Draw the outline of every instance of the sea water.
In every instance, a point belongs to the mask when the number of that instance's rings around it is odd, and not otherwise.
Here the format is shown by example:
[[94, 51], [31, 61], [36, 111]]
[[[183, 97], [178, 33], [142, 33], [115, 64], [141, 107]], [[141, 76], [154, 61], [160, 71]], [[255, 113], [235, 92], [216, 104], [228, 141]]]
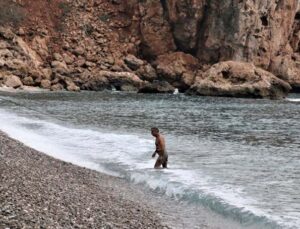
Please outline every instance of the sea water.
[[[191, 97], [180, 94], [174, 95], [148, 95], [114, 92], [93, 92], [71, 93], [57, 92], [59, 93], [0, 93], [0, 129], [15, 138], [36, 149], [62, 160], [124, 178], [133, 183], [138, 184], [156, 193], [187, 205], [198, 206], [208, 209], [221, 217], [235, 221], [243, 228], [300, 228], [300, 99], [296, 96], [281, 101], [204, 97]], [[149, 131], [155, 125], [165, 135], [169, 157], [169, 170], [152, 170], [155, 160], [150, 157], [154, 151], [154, 140]]]

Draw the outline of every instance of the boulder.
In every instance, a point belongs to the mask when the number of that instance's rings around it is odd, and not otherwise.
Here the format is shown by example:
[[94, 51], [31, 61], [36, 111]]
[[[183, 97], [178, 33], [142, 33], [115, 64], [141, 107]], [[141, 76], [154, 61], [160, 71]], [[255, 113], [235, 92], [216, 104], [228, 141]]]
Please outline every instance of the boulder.
[[137, 88], [139, 88], [143, 85], [144, 81], [141, 80], [136, 74], [128, 72], [117, 72], [105, 71], [101, 71], [100, 74], [105, 77], [106, 77], [110, 85], [112, 85], [118, 90], [122, 90], [122, 86], [125, 85], [131, 85]]
[[101, 76], [103, 75], [96, 74], [98, 75], [92, 75], [94, 76], [88, 79], [88, 80], [86, 79], [84, 83], [81, 85], [80, 89], [85, 90], [97, 91], [101, 91], [107, 89], [111, 88], [110, 87], [109, 83], [106, 77]]
[[144, 83], [136, 74], [128, 72], [120, 72], [104, 71], [100, 71], [98, 72], [93, 74], [85, 79], [86, 82], [82, 85], [82, 89], [87, 90], [102, 90], [107, 89], [113, 87], [117, 89], [118, 90], [127, 90], [133, 90], [137, 91]]
[[43, 72], [39, 71], [41, 70], [34, 69], [30, 69], [28, 73], [31, 75], [34, 80], [41, 79], [42, 79], [43, 75]]
[[84, 54], [85, 53], [85, 49], [83, 47], [79, 46], [75, 48], [73, 52], [75, 55], [79, 56]]
[[121, 85], [119, 89], [120, 91], [131, 92], [137, 92], [138, 90], [138, 88], [131, 84], [124, 84], [122, 85]]
[[66, 74], [70, 71], [69, 70], [65, 62], [61, 61], [53, 61], [52, 60], [51, 65], [54, 71], [60, 74]]
[[[35, 86], [40, 85], [41, 81], [43, 78], [43, 74], [40, 70], [34, 69], [29, 69], [28, 72], [28, 76], [32, 78]], [[21, 75], [23, 77], [24, 75], [25, 74]]]
[[68, 86], [67, 85], [67, 89], [68, 91], [79, 92], [80, 90], [80, 88], [73, 83], [74, 84], [72, 84]]
[[64, 53], [63, 56], [63, 60], [64, 60], [66, 64], [72, 64], [74, 61], [74, 57], [71, 55], [66, 54], [68, 53]]
[[38, 66], [42, 65], [43, 62], [40, 56], [31, 48], [29, 46], [21, 37], [17, 37], [15, 40], [16, 45], [17, 45], [25, 56], [29, 59], [31, 63], [34, 67], [38, 67]]
[[18, 88], [22, 86], [23, 85], [19, 77], [18, 77], [14, 75], [6, 75], [4, 78], [4, 85], [8, 87], [14, 88]]
[[63, 60], [64, 62], [64, 59], [61, 54], [57, 53], [54, 53], [53, 56], [54, 60], [62, 62]]
[[129, 54], [131, 55], [126, 56], [126, 58], [124, 60], [125, 64], [132, 70], [134, 71], [141, 67], [144, 63], [143, 60], [139, 59], [133, 55]]
[[151, 82], [157, 79], [157, 77], [156, 70], [149, 64], [147, 64], [142, 66], [137, 70], [134, 72], [143, 80]]
[[52, 85], [50, 89], [52, 90], [50, 91], [59, 91], [64, 89], [63, 85], [59, 84], [61, 83], [57, 83], [53, 85]]
[[11, 59], [13, 60], [9, 60], [5, 62], [5, 65], [10, 69], [15, 70], [19, 70], [20, 74], [19, 72], [18, 75], [23, 75], [27, 74], [30, 69], [29, 65], [28, 67], [28, 62], [22, 61], [24, 60], [16, 59]]
[[86, 61], [83, 57], [79, 57], [74, 63], [75, 66], [78, 67], [83, 67], [85, 65]]
[[34, 81], [32, 77], [28, 76], [23, 79], [22, 80], [23, 84], [27, 86], [33, 86], [34, 85]]
[[107, 56], [104, 60], [105, 63], [112, 66], [113, 65], [115, 64], [115, 60], [113, 56], [109, 55], [110, 56]]
[[41, 81], [41, 87], [45, 89], [50, 89], [51, 87], [51, 81], [46, 79], [45, 79]]
[[263, 98], [280, 99], [286, 97], [291, 88], [289, 84], [273, 75], [273, 74], [255, 66], [253, 64], [241, 62], [228, 61], [226, 62], [221, 62], [214, 65], [201, 75], [197, 77], [194, 85], [188, 90], [187, 94], [191, 94], [211, 96], [245, 97], [254, 98]]
[[50, 38], [38, 36], [35, 36], [32, 41], [31, 44], [32, 49], [42, 57], [45, 58], [49, 55], [48, 44], [48, 39]]
[[159, 77], [167, 81], [177, 88], [181, 91], [185, 91], [194, 83], [194, 79], [196, 71], [198, 70], [199, 66], [198, 60], [190, 54], [186, 54], [182, 52], [174, 52], [176, 53], [165, 54], [158, 57], [156, 61], [156, 70]]
[[80, 91], [80, 89], [70, 78], [66, 78], [65, 81], [66, 87], [68, 91], [71, 91], [76, 92]]
[[43, 74], [43, 78], [46, 79], [51, 80], [52, 74], [52, 69], [50, 68], [45, 68], [41, 70], [42, 74]]
[[291, 85], [293, 93], [294, 92], [300, 93], [300, 56], [298, 53], [291, 56], [292, 55], [278, 56], [274, 58], [273, 57], [272, 63], [270, 67], [270, 71], [280, 78], [287, 82]]
[[175, 88], [167, 82], [165, 81], [157, 81], [157, 80], [153, 82], [152, 83], [148, 82], [141, 88], [139, 89], [138, 93], [173, 93], [175, 92]]

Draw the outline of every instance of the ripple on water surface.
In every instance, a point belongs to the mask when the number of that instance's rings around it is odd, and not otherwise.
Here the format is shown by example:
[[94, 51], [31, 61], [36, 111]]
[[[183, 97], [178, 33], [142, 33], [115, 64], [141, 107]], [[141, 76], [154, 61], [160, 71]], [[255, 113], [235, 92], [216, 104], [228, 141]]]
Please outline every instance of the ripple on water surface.
[[[201, 97], [188, 97], [181, 95], [144, 95], [117, 93], [50, 93], [40, 94], [30, 94], [2, 95], [0, 99], [1, 128], [38, 148], [62, 159], [96, 169], [101, 169], [124, 177], [133, 182], [142, 184], [151, 189], [192, 205], [199, 205], [207, 207], [221, 215], [231, 218], [239, 222], [245, 227], [251, 226], [258, 228], [275, 228], [275, 224], [290, 228], [296, 228], [300, 223], [300, 168], [299, 159], [300, 111], [297, 97], [287, 101], [256, 100]], [[160, 126], [167, 139], [167, 145], [170, 158], [170, 169], [165, 171], [155, 171], [151, 169], [154, 162], [150, 157], [153, 150], [153, 140], [147, 131], [153, 126]]]

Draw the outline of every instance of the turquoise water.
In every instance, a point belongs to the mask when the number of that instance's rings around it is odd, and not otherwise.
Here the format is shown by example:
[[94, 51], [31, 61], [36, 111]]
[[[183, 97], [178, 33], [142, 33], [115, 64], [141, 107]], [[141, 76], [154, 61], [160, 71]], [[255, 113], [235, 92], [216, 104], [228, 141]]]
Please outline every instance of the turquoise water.
[[[129, 93], [91, 92], [81, 93], [36, 93], [0, 94], [0, 129], [36, 148], [58, 158], [126, 178], [131, 182], [140, 184], [153, 191], [192, 205], [201, 205], [223, 217], [237, 221], [242, 227], [261, 228], [300, 228], [300, 149], [300, 100], [294, 95], [292, 99], [279, 101], [244, 99], [201, 97], [190, 97], [182, 95], [144, 95]], [[166, 138], [170, 170], [156, 171], [152, 169], [155, 161], [150, 157], [154, 150], [154, 141], [149, 130], [153, 126], [159, 127]]]

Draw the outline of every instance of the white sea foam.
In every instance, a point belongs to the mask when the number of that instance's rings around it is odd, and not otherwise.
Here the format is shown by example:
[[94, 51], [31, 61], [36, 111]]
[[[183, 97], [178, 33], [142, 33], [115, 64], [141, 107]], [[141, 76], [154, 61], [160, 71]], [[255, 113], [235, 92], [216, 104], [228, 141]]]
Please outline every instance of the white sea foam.
[[24, 93], [24, 92], [28, 93], [43, 92], [48, 92], [51, 90], [47, 89], [39, 88], [31, 86], [22, 86], [22, 88], [19, 88], [15, 89], [11, 87], [3, 86], [1, 87], [0, 88], [0, 92], [18, 93]]
[[[239, 187], [229, 186], [220, 186], [216, 183], [206, 174], [201, 173], [201, 171], [192, 171], [185, 168], [181, 168], [180, 164], [173, 165], [173, 169], [163, 170], [157, 170], [151, 169], [155, 161], [150, 159], [153, 148], [153, 140], [142, 138], [137, 135], [109, 133], [93, 130], [72, 128], [63, 126], [46, 121], [36, 120], [18, 116], [0, 109], [0, 129], [5, 132], [10, 136], [20, 141], [33, 148], [56, 158], [82, 166], [114, 175], [126, 175], [132, 181], [136, 183], [143, 183], [153, 190], [158, 190], [170, 196], [180, 199], [191, 193], [197, 193], [199, 200], [209, 197], [214, 198], [221, 203], [241, 210], [241, 212], [251, 212], [257, 216], [263, 216], [276, 221], [280, 222], [282, 218], [267, 213], [269, 211], [256, 208], [256, 200], [246, 196], [243, 189]], [[117, 166], [117, 169], [106, 168], [107, 165]], [[291, 223], [290, 227], [295, 226]]]
[[83, 129], [69, 128], [45, 121], [29, 119], [24, 117], [20, 117], [13, 114], [2, 111], [0, 113], [0, 128], [10, 136], [30, 146], [35, 149], [45, 153], [56, 158], [94, 169], [100, 169], [96, 161], [104, 161], [107, 163], [119, 163], [125, 165], [130, 165], [141, 156], [142, 156], [148, 153], [151, 146], [151, 140], [143, 139], [133, 135], [124, 135], [108, 133], [102, 133], [98, 131]]
[[296, 103], [300, 102], [300, 98], [287, 98], [286, 100], [290, 102], [298, 102]]

